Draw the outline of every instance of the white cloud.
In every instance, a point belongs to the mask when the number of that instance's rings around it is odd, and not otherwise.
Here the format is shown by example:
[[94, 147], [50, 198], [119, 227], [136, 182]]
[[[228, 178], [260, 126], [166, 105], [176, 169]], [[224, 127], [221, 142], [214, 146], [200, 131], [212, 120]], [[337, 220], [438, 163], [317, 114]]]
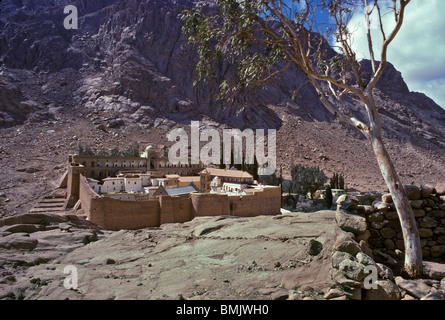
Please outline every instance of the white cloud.
[[[391, 44], [388, 50], [388, 60], [400, 71], [410, 90], [423, 92], [445, 109], [445, 20], [442, 16], [445, 12], [445, 0], [413, 0], [407, 5], [404, 23], [397, 36]], [[355, 29], [354, 36], [353, 48], [357, 52], [358, 58], [369, 58], [369, 56], [363, 12], [356, 12], [349, 25], [351, 31]], [[382, 41], [380, 31], [373, 27], [372, 32], [375, 49], [376, 59], [379, 60]], [[384, 15], [385, 30], [388, 35], [395, 23], [393, 14]], [[376, 21], [371, 20], [372, 26], [376, 28]]]

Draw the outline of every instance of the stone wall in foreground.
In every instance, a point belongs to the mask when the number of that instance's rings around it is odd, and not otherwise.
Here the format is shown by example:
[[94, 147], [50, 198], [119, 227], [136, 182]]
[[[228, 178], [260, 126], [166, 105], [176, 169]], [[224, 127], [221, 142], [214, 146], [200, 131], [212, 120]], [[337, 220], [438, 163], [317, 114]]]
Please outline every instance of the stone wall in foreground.
[[[421, 241], [423, 258], [425, 260], [445, 263], [445, 207], [444, 198], [445, 190], [439, 187], [436, 188], [423, 186], [419, 187], [413, 185], [405, 186], [405, 190], [409, 199], [414, 212]], [[404, 246], [403, 237], [397, 212], [396, 211], [390, 194], [384, 194], [380, 201], [375, 201], [372, 206], [358, 206], [358, 212], [365, 215], [370, 236], [368, 241], [370, 246], [374, 249], [392, 252], [397, 249], [404, 252]]]
[[[427, 187], [405, 186], [405, 190], [414, 210], [424, 254], [423, 271], [422, 279], [403, 279], [404, 249], [400, 226], [390, 195], [386, 194], [379, 200], [368, 206], [358, 205], [358, 200], [354, 196], [344, 195], [340, 196], [337, 201], [337, 210], [335, 216], [337, 225], [341, 230], [335, 242], [331, 258], [331, 278], [334, 284], [326, 294], [324, 299], [359, 300], [412, 300], [416, 299], [427, 300], [444, 300], [445, 296], [444, 231], [444, 205], [445, 185], [441, 187]], [[373, 276], [372, 270], [376, 271]]]

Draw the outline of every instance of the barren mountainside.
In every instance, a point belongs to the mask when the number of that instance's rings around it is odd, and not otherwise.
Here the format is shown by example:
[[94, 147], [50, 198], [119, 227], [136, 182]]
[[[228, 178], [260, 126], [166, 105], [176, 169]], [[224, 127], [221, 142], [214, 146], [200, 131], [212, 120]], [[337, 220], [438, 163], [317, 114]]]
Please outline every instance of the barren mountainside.
[[[175, 126], [189, 125], [191, 120], [200, 120], [203, 127], [277, 128], [277, 162], [286, 175], [294, 163], [321, 167], [329, 176], [336, 171], [345, 175], [347, 187], [365, 190], [385, 190], [379, 170], [364, 138], [360, 134], [338, 122], [324, 108], [300, 71], [291, 68], [285, 76], [261, 91], [240, 96], [238, 102], [231, 105], [215, 99], [217, 84], [209, 82], [192, 87], [196, 57], [194, 49], [185, 42], [178, 16], [183, 6], [191, 6], [193, 1], [156, 0], [40, 0], [3, 0], [1, 4], [0, 25], [0, 166], [4, 180], [0, 189], [0, 211], [9, 214], [26, 211], [35, 199], [55, 186], [63, 172], [67, 154], [77, 151], [79, 143], [101, 148], [125, 147], [132, 142], [167, 144], [166, 133]], [[387, 146], [404, 183], [434, 184], [445, 180], [445, 111], [425, 95], [409, 91], [401, 73], [389, 64], [376, 90], [376, 97], [384, 126], [384, 134]], [[69, 4], [75, 5], [79, 11], [79, 30], [65, 30], [63, 8]], [[227, 63], [223, 63], [216, 68], [219, 77], [230, 76], [234, 69]], [[356, 100], [348, 99], [346, 103], [359, 118], [364, 117]], [[365, 79], [370, 69], [368, 61], [361, 61], [362, 75]], [[301, 86], [296, 99], [291, 99], [292, 91]]]

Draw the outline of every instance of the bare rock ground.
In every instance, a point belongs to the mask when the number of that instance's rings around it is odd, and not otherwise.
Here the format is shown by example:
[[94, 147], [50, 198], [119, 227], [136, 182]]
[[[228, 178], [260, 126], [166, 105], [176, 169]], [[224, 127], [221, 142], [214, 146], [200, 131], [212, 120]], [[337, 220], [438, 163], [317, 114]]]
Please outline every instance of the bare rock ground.
[[[59, 222], [48, 230], [18, 235], [39, 240], [34, 249], [0, 249], [2, 260], [0, 284], [0, 297], [8, 299], [158, 299], [249, 299], [301, 299], [305, 298], [321, 299], [332, 283], [329, 276], [333, 242], [338, 231], [332, 211], [322, 211], [314, 213], [290, 213], [282, 215], [245, 218], [224, 216], [212, 217], [200, 217], [183, 224], [166, 224], [160, 227], [131, 231], [126, 230], [98, 233], [92, 229], [80, 229], [71, 222]], [[76, 266], [78, 274], [78, 288], [67, 290], [63, 284], [68, 274], [64, 274], [64, 268], [69, 265]], [[314, 251], [314, 239], [318, 245]], [[7, 235], [2, 241], [12, 235]]]

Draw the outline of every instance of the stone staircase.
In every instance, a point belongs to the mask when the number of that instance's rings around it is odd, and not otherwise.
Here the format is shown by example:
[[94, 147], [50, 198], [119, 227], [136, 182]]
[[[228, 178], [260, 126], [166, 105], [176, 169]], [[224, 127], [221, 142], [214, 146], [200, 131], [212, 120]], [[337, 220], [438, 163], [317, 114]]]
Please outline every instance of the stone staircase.
[[45, 196], [39, 200], [35, 206], [28, 212], [30, 213], [42, 213], [61, 214], [65, 214], [65, 208], [66, 200], [64, 195], [60, 194], [56, 194], [52, 195], [49, 195]]

